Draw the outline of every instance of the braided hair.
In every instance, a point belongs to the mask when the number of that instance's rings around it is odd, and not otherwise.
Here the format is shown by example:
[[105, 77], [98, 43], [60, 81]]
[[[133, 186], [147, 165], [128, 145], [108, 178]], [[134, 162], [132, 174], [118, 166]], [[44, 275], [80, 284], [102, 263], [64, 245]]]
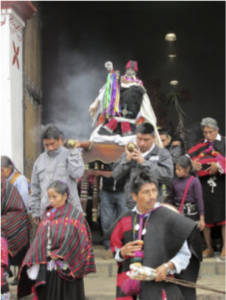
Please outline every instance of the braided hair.
[[16, 167], [13, 161], [7, 156], [1, 156], [1, 167], [8, 168], [10, 168], [11, 166], [12, 170], [16, 170], [17, 172], [21, 174], [21, 173]]

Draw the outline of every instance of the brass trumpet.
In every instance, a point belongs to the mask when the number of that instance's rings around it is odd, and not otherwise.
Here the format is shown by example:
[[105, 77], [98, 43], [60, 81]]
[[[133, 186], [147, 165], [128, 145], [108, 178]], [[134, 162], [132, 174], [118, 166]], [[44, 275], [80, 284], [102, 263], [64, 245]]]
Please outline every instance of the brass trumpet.
[[67, 146], [70, 148], [74, 148], [76, 145], [77, 144], [75, 140], [71, 139], [70, 138], [67, 142]]
[[128, 151], [132, 153], [135, 149], [138, 149], [137, 145], [135, 143], [131, 142], [127, 145], [127, 147]]

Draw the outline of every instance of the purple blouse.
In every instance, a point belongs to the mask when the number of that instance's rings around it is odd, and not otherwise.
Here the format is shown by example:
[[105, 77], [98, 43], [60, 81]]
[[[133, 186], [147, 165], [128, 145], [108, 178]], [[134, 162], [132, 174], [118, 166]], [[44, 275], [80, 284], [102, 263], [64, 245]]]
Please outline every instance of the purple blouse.
[[[201, 183], [197, 177], [194, 177], [189, 187], [185, 201], [186, 204], [186, 202], [197, 203], [199, 215], [204, 215], [204, 210], [203, 195]], [[172, 183], [170, 198], [170, 203], [181, 202], [187, 183], [191, 175], [187, 177], [179, 178], [175, 178]]]

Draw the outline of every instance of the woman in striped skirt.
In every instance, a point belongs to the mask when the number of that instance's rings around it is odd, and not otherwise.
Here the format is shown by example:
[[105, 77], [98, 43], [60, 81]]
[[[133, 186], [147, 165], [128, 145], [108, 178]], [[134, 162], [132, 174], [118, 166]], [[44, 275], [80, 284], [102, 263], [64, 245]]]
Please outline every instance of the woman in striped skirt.
[[20, 272], [18, 290], [18, 299], [27, 295], [33, 293], [33, 299], [50, 300], [60, 300], [64, 299], [85, 300], [83, 280], [84, 275], [91, 272], [95, 272], [96, 270], [91, 239], [91, 233], [88, 224], [80, 211], [79, 211], [70, 203], [68, 186], [63, 182], [56, 180], [48, 188], [48, 195], [50, 204], [45, 210], [34, 239], [23, 262]]

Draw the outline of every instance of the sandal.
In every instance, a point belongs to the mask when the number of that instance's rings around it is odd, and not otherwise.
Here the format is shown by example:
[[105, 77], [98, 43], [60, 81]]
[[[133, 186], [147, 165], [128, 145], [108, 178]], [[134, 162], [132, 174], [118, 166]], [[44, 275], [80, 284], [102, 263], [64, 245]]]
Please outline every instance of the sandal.
[[226, 254], [225, 250], [222, 250], [220, 257], [221, 260], [226, 260]]
[[213, 250], [209, 250], [208, 248], [206, 249], [202, 252], [203, 258], [208, 258], [213, 257]]

